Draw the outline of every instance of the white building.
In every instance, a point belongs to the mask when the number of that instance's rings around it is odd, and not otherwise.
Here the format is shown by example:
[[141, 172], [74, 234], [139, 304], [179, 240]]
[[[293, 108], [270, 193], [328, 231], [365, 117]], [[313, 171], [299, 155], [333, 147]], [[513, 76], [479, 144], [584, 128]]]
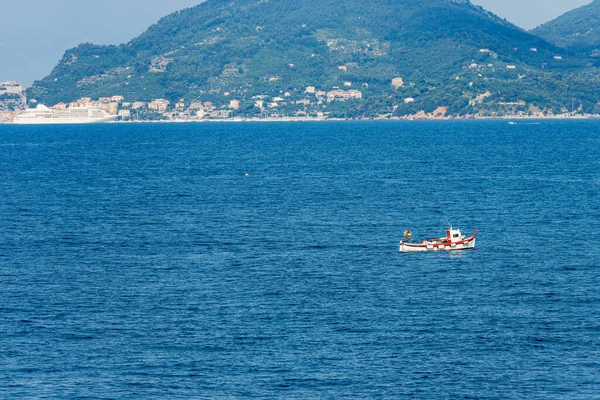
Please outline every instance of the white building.
[[152, 110], [154, 110], [161, 113], [164, 113], [167, 109], [170, 103], [168, 100], [162, 99], [156, 99], [154, 100], [148, 104], [148, 108]]

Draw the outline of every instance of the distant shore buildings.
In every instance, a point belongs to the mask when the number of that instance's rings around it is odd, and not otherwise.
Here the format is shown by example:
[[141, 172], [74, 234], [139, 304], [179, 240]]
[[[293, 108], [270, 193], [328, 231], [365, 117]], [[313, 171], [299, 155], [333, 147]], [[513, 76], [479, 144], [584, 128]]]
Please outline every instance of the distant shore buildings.
[[[232, 92], [212, 92], [207, 95], [212, 100], [203, 100], [197, 99], [190, 101], [183, 99], [173, 102], [163, 98], [158, 98], [148, 101], [132, 100], [120, 95], [107, 96], [96, 99], [89, 97], [84, 97], [68, 103], [62, 102], [46, 106], [55, 111], [81, 107], [93, 107], [101, 109], [123, 121], [167, 120], [186, 121], [195, 121], [216, 119], [221, 120], [240, 118], [313, 118], [323, 119], [328, 117], [327, 104], [336, 102], [363, 101], [363, 92], [356, 89], [350, 89], [352, 83], [348, 81], [343, 84], [344, 89], [336, 88], [328, 91], [319, 89], [315, 86], [308, 86], [299, 93], [288, 91], [275, 96], [265, 95], [254, 96], [250, 99], [236, 98]], [[7, 93], [18, 95], [21, 106], [12, 110], [10, 114], [0, 115], [6, 123], [27, 108], [24, 96], [24, 89], [17, 82], [5, 82], [0, 84], [0, 94]], [[33, 107], [39, 105], [35, 99], [31, 99], [29, 104]]]
[[[341, 79], [338, 86], [323, 88], [316, 85], [308, 85], [269, 94], [250, 95], [240, 90], [221, 90], [199, 91], [198, 96], [192, 100], [183, 98], [177, 100], [161, 98], [140, 100], [127, 98], [119, 94], [97, 98], [85, 97], [67, 103], [63, 102], [46, 106], [55, 111], [66, 111], [72, 108], [94, 107], [102, 110], [119, 121], [191, 121], [259, 119], [331, 119], [344, 118], [361, 119], [366, 118], [389, 119], [491, 118], [514, 117], [529, 117], [533, 118], [585, 116], [580, 107], [566, 107], [562, 110], [552, 110], [534, 106], [518, 98], [510, 101], [494, 97], [494, 93], [488, 90], [476, 90], [471, 80], [486, 73], [493, 74], [507, 73], [514, 74], [514, 79], [520, 80], [526, 76], [520, 73], [520, 64], [490, 63], [486, 62], [470, 62], [464, 65], [464, 73], [456, 77], [456, 81], [465, 80], [469, 88], [462, 94], [471, 112], [455, 115], [450, 114], [448, 105], [435, 103], [427, 110], [414, 83], [397, 76], [386, 81], [390, 91], [387, 95], [394, 103], [377, 114], [364, 116], [349, 113], [348, 109], [357, 110], [373, 108], [368, 103], [381, 88], [374, 88], [367, 82]], [[35, 108], [39, 103], [34, 99], [27, 99], [25, 88], [16, 81], [0, 82], [0, 122], [10, 122], [29, 107]], [[489, 49], [481, 49], [479, 53], [494, 54]]]
[[12, 121], [16, 115], [22, 112], [26, 107], [25, 88], [17, 82], [13, 81], [0, 82], [0, 123]]

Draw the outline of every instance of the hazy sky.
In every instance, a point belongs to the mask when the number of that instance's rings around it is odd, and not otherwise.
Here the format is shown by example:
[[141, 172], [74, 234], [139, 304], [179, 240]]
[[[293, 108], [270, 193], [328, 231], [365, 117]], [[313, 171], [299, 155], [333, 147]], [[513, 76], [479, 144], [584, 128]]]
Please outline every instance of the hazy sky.
[[[161, 17], [176, 10], [198, 4], [201, 0], [108, 0], [96, 1], [74, 0], [0, 0], [0, 81], [15, 80], [28, 84], [49, 74], [67, 49], [84, 42], [92, 42], [98, 44], [120, 44], [128, 41], [142, 32]], [[591, 2], [591, 0], [471, 0], [522, 27], [530, 29], [569, 10]]]

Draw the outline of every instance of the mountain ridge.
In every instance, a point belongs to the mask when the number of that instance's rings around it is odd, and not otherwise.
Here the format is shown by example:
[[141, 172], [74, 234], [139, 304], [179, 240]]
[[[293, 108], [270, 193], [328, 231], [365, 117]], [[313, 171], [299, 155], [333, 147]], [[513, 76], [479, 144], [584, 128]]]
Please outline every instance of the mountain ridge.
[[541, 37], [558, 46], [563, 47], [572, 51], [579, 52], [594, 56], [600, 56], [600, 0], [595, 0], [589, 4], [570, 11], [532, 30], [531, 33]]

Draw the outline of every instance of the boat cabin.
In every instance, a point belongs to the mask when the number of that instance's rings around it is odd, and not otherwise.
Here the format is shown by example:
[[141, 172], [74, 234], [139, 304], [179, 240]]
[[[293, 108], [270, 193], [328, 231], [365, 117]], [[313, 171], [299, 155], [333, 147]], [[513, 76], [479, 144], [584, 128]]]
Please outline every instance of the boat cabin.
[[445, 241], [450, 243], [454, 243], [461, 242], [463, 239], [463, 235], [462, 235], [460, 230], [451, 228], [450, 229], [446, 231], [446, 236]]

